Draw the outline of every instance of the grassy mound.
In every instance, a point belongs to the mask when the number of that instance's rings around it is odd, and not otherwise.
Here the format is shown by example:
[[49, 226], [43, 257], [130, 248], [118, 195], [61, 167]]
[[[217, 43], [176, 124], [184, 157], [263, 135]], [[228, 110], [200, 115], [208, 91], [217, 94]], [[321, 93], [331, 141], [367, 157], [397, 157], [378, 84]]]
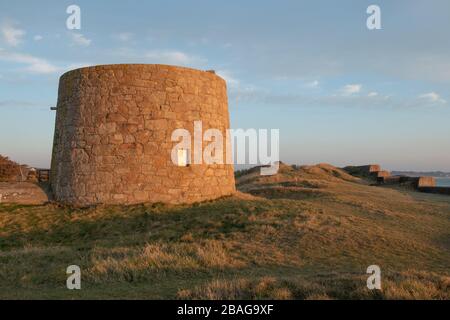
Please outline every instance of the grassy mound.
[[[128, 206], [101, 206], [84, 209], [75, 209], [51, 204], [40, 206], [0, 205], [0, 298], [118, 298], [141, 299], [176, 298], [323, 299], [388, 299], [392, 298], [449, 299], [450, 273], [450, 197], [425, 194], [372, 186], [332, 166], [322, 165], [296, 168], [282, 164], [278, 176], [262, 177], [253, 171], [239, 176], [238, 183], [239, 193], [235, 196], [198, 204], [174, 206], [160, 204]], [[382, 291], [371, 291], [366, 288], [366, 268], [374, 263], [382, 269]], [[82, 272], [82, 290], [67, 290], [65, 286], [67, 265], [80, 265]]]

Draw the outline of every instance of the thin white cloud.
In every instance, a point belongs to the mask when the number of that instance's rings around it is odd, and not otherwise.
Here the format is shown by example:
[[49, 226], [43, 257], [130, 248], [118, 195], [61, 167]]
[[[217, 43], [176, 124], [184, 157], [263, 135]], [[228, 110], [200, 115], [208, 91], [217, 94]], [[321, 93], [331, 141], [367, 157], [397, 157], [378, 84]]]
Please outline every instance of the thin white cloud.
[[21, 100], [0, 100], [0, 108], [7, 107], [7, 108], [12, 107], [10, 108], [15, 108], [20, 107], [18, 108], [33, 107], [41, 106], [43, 105], [36, 102], [33, 102]]
[[43, 36], [39, 35], [35, 35], [33, 38], [34, 41], [41, 41], [43, 38]]
[[22, 70], [28, 73], [37, 74], [45, 74], [60, 73], [69, 70], [89, 65], [88, 63], [74, 63], [63, 66], [57, 66], [42, 58], [36, 57], [32, 55], [28, 54], [14, 52], [10, 52], [0, 48], [0, 61], [4, 61], [16, 63], [26, 65]]
[[90, 45], [92, 41], [92, 40], [87, 38], [83, 35], [78, 33], [71, 33], [72, 43], [79, 46], [84, 46], [86, 47]]
[[92, 66], [94, 64], [90, 63], [85, 63], [81, 62], [83, 63], [74, 63], [70, 64], [65, 67], [60, 68], [63, 72], [76, 69]]
[[368, 97], [375, 97], [379, 95], [378, 92], [370, 92], [369, 94], [368, 92]]
[[27, 65], [24, 70], [33, 73], [38, 73], [45, 74], [57, 72], [59, 69], [46, 60], [28, 54], [24, 54], [20, 53], [10, 52], [0, 48], [0, 60], [18, 63]]
[[154, 51], [149, 51], [144, 54], [145, 58], [150, 59], [154, 63], [174, 64], [177, 65], [191, 65], [199, 62], [200, 59], [197, 58], [180, 51], [158, 50], [152, 50]]
[[237, 87], [240, 83], [240, 81], [233, 76], [232, 75], [228, 70], [217, 70], [216, 73], [218, 75], [224, 79], [229, 86]]
[[24, 37], [26, 33], [24, 30], [17, 28], [10, 22], [4, 22], [0, 27], [0, 33], [2, 37], [4, 42], [9, 46], [16, 47], [23, 42], [23, 37]]
[[341, 90], [341, 94], [344, 96], [347, 96], [355, 94], [360, 92], [362, 87], [362, 85], [360, 84], [347, 84], [349, 85], [345, 85]]
[[199, 56], [189, 54], [182, 51], [174, 50], [157, 49], [146, 51], [137, 50], [129, 46], [117, 48], [108, 53], [117, 61], [125, 61], [128, 63], [140, 63], [163, 64], [187, 66], [204, 69], [208, 60]]
[[445, 104], [446, 102], [447, 101], [440, 97], [440, 95], [435, 92], [429, 92], [431, 93], [427, 93], [419, 95], [419, 98], [422, 99], [428, 100], [429, 102], [436, 103], [440, 103]]
[[231, 87], [230, 94], [230, 101], [241, 105], [250, 104], [264, 104], [278, 107], [282, 105], [302, 107], [337, 107], [360, 108], [376, 108], [417, 109], [435, 106], [437, 101], [444, 102], [443, 98], [426, 94], [420, 99], [417, 97], [400, 97], [378, 94], [374, 96], [353, 94], [349, 95], [325, 94], [327, 95], [303, 94], [298, 92], [284, 93], [278, 93], [267, 89], [241, 85], [237, 87]]
[[122, 32], [114, 34], [113, 33], [112, 37], [117, 40], [124, 42], [127, 42], [133, 39], [134, 35], [133, 33], [127, 32]]
[[317, 80], [310, 82], [306, 84], [306, 87], [313, 88], [317, 88], [319, 85], [319, 81]]

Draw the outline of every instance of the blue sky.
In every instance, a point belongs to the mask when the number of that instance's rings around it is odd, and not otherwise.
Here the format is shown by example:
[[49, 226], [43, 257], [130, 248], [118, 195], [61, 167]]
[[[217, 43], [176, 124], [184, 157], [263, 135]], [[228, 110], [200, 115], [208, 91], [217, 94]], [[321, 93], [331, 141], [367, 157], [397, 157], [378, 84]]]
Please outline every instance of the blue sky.
[[[162, 63], [216, 70], [228, 83], [231, 122], [233, 128], [280, 128], [281, 160], [291, 163], [306, 164], [326, 162], [336, 165], [378, 163], [390, 170], [450, 170], [450, 2], [445, 0], [417, 1], [412, 0], [382, 1], [347, 0], [339, 1], [156, 1], [28, 1], [0, 2], [0, 153], [18, 161], [41, 167], [49, 167], [54, 125], [54, 113], [48, 109], [56, 104], [58, 79], [63, 72], [80, 66], [115, 63]], [[369, 31], [366, 26], [366, 9], [372, 3], [381, 7], [382, 29]], [[67, 30], [66, 25], [66, 7], [76, 3], [81, 9], [81, 30]]]

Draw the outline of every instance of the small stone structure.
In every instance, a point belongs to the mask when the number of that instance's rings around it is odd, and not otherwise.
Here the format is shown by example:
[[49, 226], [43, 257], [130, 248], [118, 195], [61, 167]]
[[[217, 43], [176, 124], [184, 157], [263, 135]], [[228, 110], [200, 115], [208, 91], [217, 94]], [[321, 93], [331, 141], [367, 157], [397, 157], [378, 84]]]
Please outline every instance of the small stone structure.
[[381, 169], [380, 165], [376, 164], [370, 164], [372, 165], [354, 166], [348, 166], [344, 168], [343, 169], [348, 173], [352, 175], [367, 177], [376, 176], [381, 170]]
[[436, 179], [433, 177], [428, 177], [424, 176], [420, 177], [398, 176], [392, 176], [389, 171], [381, 170], [381, 166], [377, 165], [366, 165], [362, 166], [349, 166], [344, 168], [344, 170], [353, 175], [365, 178], [375, 179], [379, 185], [397, 185], [412, 188], [418, 191], [430, 193], [445, 194], [450, 194], [450, 188], [446, 187], [436, 187]]
[[381, 184], [392, 185], [396, 185], [401, 183], [403, 176], [388, 176], [384, 177], [381, 177], [376, 180]]
[[185, 150], [187, 163], [178, 166], [171, 161], [171, 151], [177, 143], [170, 140], [174, 129], [185, 128], [193, 135], [194, 121], [202, 121], [203, 132], [211, 128], [220, 130], [224, 138], [229, 127], [229, 119], [225, 81], [213, 73], [186, 68], [163, 65], [104, 65], [78, 69], [66, 73], [60, 78], [50, 180], [55, 200], [73, 205], [110, 204], [130, 204], [146, 202], [189, 203], [218, 198], [235, 192], [235, 184], [233, 166], [222, 164], [189, 164], [193, 150]]
[[435, 187], [436, 185], [436, 179], [433, 177], [428, 177], [424, 176], [420, 177], [398, 176], [393, 176], [387, 175], [389, 176], [382, 176], [378, 177], [377, 181], [381, 184], [386, 184], [391, 185], [395, 184], [410, 185], [416, 189], [419, 189], [423, 187]]
[[376, 172], [375, 173], [377, 178], [384, 178], [392, 176], [390, 175], [392, 174], [388, 171], [383, 170]]
[[435, 187], [436, 185], [436, 179], [433, 177], [429, 177], [421, 176], [423, 177], [418, 177], [418, 179], [416, 183], [417, 187], [417, 188], [428, 187]]

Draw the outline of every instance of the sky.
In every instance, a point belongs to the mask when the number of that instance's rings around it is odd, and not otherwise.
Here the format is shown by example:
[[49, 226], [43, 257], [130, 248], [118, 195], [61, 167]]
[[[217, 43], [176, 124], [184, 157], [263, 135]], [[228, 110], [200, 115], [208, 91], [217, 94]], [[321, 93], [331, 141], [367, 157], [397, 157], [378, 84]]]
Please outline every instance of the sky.
[[[280, 129], [280, 159], [286, 163], [309, 164], [325, 162], [338, 166], [377, 163], [390, 170], [450, 170], [450, 2], [446, 0], [417, 1], [413, 0], [381, 1], [350, 0], [334, 1], [285, 1], [233, 1], [144, 1], [130, 0], [124, 1], [0, 0], [0, 153], [20, 162], [39, 167], [49, 167], [53, 137], [55, 114], [49, 107], [56, 105], [59, 77], [66, 71], [83, 66], [117, 63], [160, 63], [186, 66], [206, 70], [213, 69], [227, 81], [231, 124], [232, 128]], [[381, 10], [381, 30], [369, 30], [366, 25], [367, 6], [377, 4]], [[67, 7], [74, 4], [81, 8], [81, 30], [70, 30], [66, 27]]]

